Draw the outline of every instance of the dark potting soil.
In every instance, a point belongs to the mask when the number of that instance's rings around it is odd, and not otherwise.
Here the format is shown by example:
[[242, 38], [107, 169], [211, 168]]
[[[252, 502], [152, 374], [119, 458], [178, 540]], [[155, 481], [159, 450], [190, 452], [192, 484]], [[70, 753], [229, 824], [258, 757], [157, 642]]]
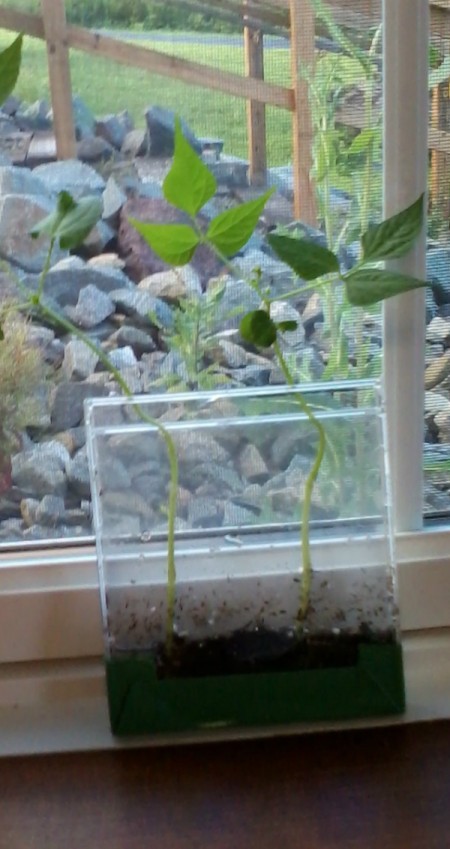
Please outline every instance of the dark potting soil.
[[175, 636], [169, 656], [164, 644], [156, 651], [156, 665], [159, 678], [215, 676], [219, 675], [335, 668], [356, 665], [359, 645], [370, 643], [386, 644], [395, 642], [394, 632], [372, 633], [367, 628], [356, 634], [330, 633], [298, 636], [295, 631], [275, 631], [261, 628], [256, 631], [240, 630], [229, 636], [206, 639], [198, 642], [190, 641]]

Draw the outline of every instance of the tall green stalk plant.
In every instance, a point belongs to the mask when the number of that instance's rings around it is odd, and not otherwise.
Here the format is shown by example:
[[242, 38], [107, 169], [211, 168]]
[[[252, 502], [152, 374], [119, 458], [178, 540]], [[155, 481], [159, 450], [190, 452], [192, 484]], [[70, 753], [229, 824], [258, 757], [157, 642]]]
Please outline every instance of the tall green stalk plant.
[[[360, 239], [369, 225], [371, 207], [379, 207], [381, 199], [380, 163], [381, 159], [381, 115], [375, 120], [373, 105], [379, 73], [377, 54], [381, 35], [381, 26], [377, 28], [367, 51], [354, 44], [341, 27], [337, 25], [327, 5], [320, 0], [312, 0], [317, 19], [324, 23], [340, 53], [326, 52], [317, 58], [314, 68], [303, 71], [308, 86], [314, 135], [312, 178], [315, 182], [319, 218], [322, 224], [328, 247], [337, 253], [341, 246]], [[345, 321], [350, 306], [345, 298], [341, 304], [337, 303], [332, 289], [328, 288], [324, 293], [325, 330], [329, 333], [333, 353], [324, 374], [325, 378], [348, 376], [348, 359], [346, 347]], [[362, 131], [349, 143], [339, 121], [339, 112], [343, 93], [356, 88], [362, 92], [361, 110], [364, 122]], [[343, 172], [352, 177], [352, 197], [350, 212], [342, 224], [342, 218], [334, 209], [332, 189], [338, 175]], [[363, 337], [363, 314], [360, 309], [354, 316], [355, 367], [354, 374], [357, 379], [365, 376], [368, 360], [368, 352]]]
[[[381, 262], [403, 256], [410, 250], [423, 226], [424, 202], [421, 196], [410, 207], [380, 224], [369, 227], [361, 236], [361, 260], [349, 271], [341, 271], [336, 253], [306, 239], [280, 233], [273, 233], [267, 237], [272, 250], [292, 271], [298, 282], [282, 299], [298, 298], [317, 288], [327, 290], [338, 282], [348, 303], [355, 307], [367, 307], [398, 294], [427, 285], [424, 281], [380, 267]], [[204, 206], [214, 195], [217, 189], [215, 178], [184, 137], [178, 120], [175, 127], [175, 147], [173, 164], [164, 181], [163, 192], [167, 201], [179, 211], [188, 216], [189, 224], [155, 224], [129, 219], [149, 246], [168, 264], [179, 266], [190, 262], [199, 246], [206, 245], [222, 261], [225, 268], [236, 277], [240, 276], [231, 258], [244, 247], [257, 225], [271, 191], [256, 199], [227, 210], [214, 217], [207, 226], [203, 225], [199, 214]], [[261, 285], [261, 274], [256, 270], [247, 283], [257, 291], [261, 299], [260, 307], [247, 313], [241, 320], [240, 331], [244, 340], [255, 346], [272, 347], [287, 384], [294, 385], [293, 377], [282, 352], [279, 334], [295, 329], [296, 321], [276, 322], [271, 316], [271, 305], [279, 299]], [[301, 542], [302, 562], [298, 616], [300, 622], [306, 615], [309, 604], [312, 570], [310, 547], [309, 522], [313, 491], [326, 449], [326, 431], [298, 387], [296, 394], [298, 405], [317, 431], [316, 454], [307, 478], [301, 509]]]
[[[44, 293], [44, 288], [51, 265], [53, 255], [56, 245], [65, 250], [72, 250], [79, 247], [102, 215], [102, 201], [96, 197], [85, 197], [76, 202], [69, 193], [63, 191], [58, 196], [56, 210], [41, 221], [31, 232], [31, 237], [48, 236], [49, 246], [43, 268], [38, 281], [37, 291], [27, 296], [27, 304], [33, 311], [52, 324], [71, 334], [80, 340], [97, 355], [98, 359], [114, 379], [125, 396], [131, 398], [133, 393], [127, 381], [102, 348], [92, 341], [86, 333], [52, 307]], [[169, 656], [171, 652], [174, 632], [176, 574], [175, 559], [175, 527], [178, 481], [178, 462], [175, 445], [170, 435], [161, 423], [149, 416], [139, 404], [134, 403], [134, 409], [139, 418], [157, 429], [164, 441], [169, 461], [170, 473], [168, 508], [168, 559], [166, 637], [166, 645]]]

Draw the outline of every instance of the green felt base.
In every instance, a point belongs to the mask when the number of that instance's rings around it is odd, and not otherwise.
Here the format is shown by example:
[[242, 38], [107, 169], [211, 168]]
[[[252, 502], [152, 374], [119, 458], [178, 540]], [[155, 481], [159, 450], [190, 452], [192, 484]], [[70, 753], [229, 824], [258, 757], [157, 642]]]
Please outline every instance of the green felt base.
[[202, 729], [259, 727], [302, 722], [349, 719], [402, 713], [406, 709], [401, 645], [394, 644], [362, 644], [359, 648], [357, 665], [340, 668], [247, 674], [194, 678], [157, 679], [153, 662], [149, 656], [123, 659], [107, 659], [106, 665], [110, 720], [113, 733], [118, 736], [198, 731]]

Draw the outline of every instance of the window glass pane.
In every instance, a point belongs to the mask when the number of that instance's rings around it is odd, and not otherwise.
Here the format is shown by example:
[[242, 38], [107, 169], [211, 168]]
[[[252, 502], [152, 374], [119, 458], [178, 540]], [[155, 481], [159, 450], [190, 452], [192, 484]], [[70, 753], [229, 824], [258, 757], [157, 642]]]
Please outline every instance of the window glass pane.
[[425, 493], [425, 517], [446, 517], [450, 511], [450, 279], [450, 146], [450, 54], [449, 47], [450, 25], [450, 7], [448, 3], [441, 3], [431, 9], [429, 61], [430, 66], [429, 187], [428, 237], [427, 246], [427, 277], [433, 286], [427, 291], [426, 310], [427, 336], [425, 367], [425, 435], [424, 458]]
[[[276, 320], [297, 322], [283, 337], [286, 362], [295, 381], [328, 380], [379, 376], [382, 343], [380, 309], [350, 310], [341, 281], [326, 289], [321, 284], [286, 300], [285, 294], [300, 284], [270, 250], [265, 237], [277, 227], [327, 246], [337, 253], [341, 269], [348, 270], [358, 259], [360, 234], [381, 215], [381, 8], [374, 0], [311, 5], [300, 3], [301, 16], [289, 39], [287, 8], [278, 3], [251, 3], [244, 22], [240, 3], [211, 4], [208, 14], [203, 3], [145, 0], [66, 0], [68, 22], [109, 33], [123, 42], [117, 53], [123, 60], [130, 46], [163, 54], [160, 74], [102, 57], [102, 39], [96, 53], [71, 50], [70, 61], [78, 157], [83, 166], [65, 165], [60, 175], [54, 167], [55, 147], [45, 47], [39, 39], [25, 38], [23, 65], [16, 91], [1, 113], [0, 251], [3, 339], [0, 343], [0, 543], [90, 536], [91, 508], [83, 422], [83, 399], [120, 391], [101, 359], [67, 328], [63, 329], [49, 316], [20, 308], [36, 287], [47, 257], [41, 243], [23, 237], [54, 205], [57, 191], [65, 188], [77, 198], [88, 192], [103, 198], [104, 218], [79, 250], [54, 250], [44, 288], [48, 308], [87, 333], [91, 342], [108, 354], [133, 393], [284, 383], [284, 377], [271, 352], [244, 345], [238, 329], [242, 311], [259, 306], [260, 298], [245, 281], [259, 268], [263, 284], [280, 299], [272, 311]], [[186, 133], [217, 180], [217, 191], [202, 212], [202, 227], [217, 214], [259, 196], [266, 186], [274, 187], [254, 234], [232, 260], [237, 276], [233, 278], [223, 262], [202, 246], [190, 264], [174, 273], [144, 244], [129, 222], [130, 216], [160, 224], [177, 220], [163, 198], [162, 184], [171, 162], [174, 113], [183, 120]], [[40, 2], [4, 2], [10, 8], [40, 13]], [[257, 100], [246, 101], [241, 95], [252, 76]], [[0, 30], [0, 47], [11, 42], [11, 32]], [[442, 353], [442, 340], [429, 340], [434, 352]], [[298, 121], [291, 120], [296, 94]], [[299, 72], [293, 79], [291, 51]], [[442, 65], [440, 52], [432, 62]]]

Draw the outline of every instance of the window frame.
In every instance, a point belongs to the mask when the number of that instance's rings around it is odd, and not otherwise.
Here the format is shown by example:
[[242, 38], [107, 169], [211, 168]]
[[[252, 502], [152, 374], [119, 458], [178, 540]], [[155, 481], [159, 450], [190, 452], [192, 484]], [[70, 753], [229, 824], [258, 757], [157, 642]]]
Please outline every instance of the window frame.
[[[450, 526], [424, 529], [422, 517], [423, 479], [422, 464], [424, 391], [422, 377], [425, 339], [424, 294], [420, 291], [387, 301], [384, 311], [384, 374], [393, 488], [393, 506], [402, 630], [408, 634], [419, 630], [439, 634], [441, 629], [450, 629]], [[54, 548], [37, 547], [0, 553], [0, 620], [3, 624], [0, 645], [0, 713], [2, 706], [3, 683], [16, 669], [35, 670], [29, 681], [32, 693], [37, 669], [45, 669], [45, 663], [69, 665], [78, 662], [88, 664], [103, 654], [103, 645], [95, 550], [91, 540], [78, 545], [61, 544]], [[427, 171], [429, 0], [383, 0], [384, 50], [384, 214], [390, 215], [412, 202], [426, 189]], [[425, 275], [425, 232], [411, 254], [396, 262], [395, 269], [420, 276]]]
[[[430, 26], [429, 0], [383, 0], [383, 214], [387, 218], [413, 203], [421, 193], [427, 198], [428, 166], [428, 131], [429, 111], [428, 78]], [[396, 533], [418, 531], [423, 528], [423, 436], [425, 332], [425, 290], [417, 290], [385, 302], [383, 312], [383, 371], [388, 429], [388, 443], [393, 499], [393, 522]], [[388, 264], [395, 270], [424, 279], [426, 274], [426, 226], [414, 248], [405, 256]]]

